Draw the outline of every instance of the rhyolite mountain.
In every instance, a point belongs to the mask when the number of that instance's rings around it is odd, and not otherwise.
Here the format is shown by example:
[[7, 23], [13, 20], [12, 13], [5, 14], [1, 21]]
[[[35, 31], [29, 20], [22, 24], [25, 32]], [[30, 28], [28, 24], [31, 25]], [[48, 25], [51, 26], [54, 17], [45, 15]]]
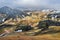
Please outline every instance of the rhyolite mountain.
[[[4, 19], [8, 20], [8, 19], [12, 18], [16, 18], [16, 16], [17, 16], [21, 18], [23, 18], [23, 15], [26, 16], [28, 15], [23, 11], [15, 9], [10, 8], [10, 7], [5, 6], [1, 8], [0, 9], [0, 15], [2, 14], [4, 14], [3, 17], [0, 16], [0, 22]], [[7, 16], [4, 16], [5, 15]]]
[[10, 7], [5, 6], [1, 8], [0, 9], [0, 13], [5, 14], [10, 17], [14, 17], [18, 16], [23, 17], [22, 15], [26, 16], [27, 14], [26, 15], [23, 11], [15, 9], [10, 8]]

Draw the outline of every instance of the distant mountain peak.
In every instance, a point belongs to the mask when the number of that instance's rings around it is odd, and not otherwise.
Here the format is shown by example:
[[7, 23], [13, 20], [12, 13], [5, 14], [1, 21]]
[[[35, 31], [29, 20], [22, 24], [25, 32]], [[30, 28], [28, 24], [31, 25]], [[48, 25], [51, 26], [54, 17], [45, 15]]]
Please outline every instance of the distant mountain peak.
[[0, 9], [0, 13], [7, 14], [8, 17], [16, 17], [16, 14], [18, 17], [18, 14], [21, 18], [22, 16], [23, 15], [28, 15], [26, 14], [20, 10], [9, 8], [11, 7], [5, 6], [1, 8]]
[[11, 8], [7, 6], [5, 6], [3, 7], [2, 8], [12, 9]]
[[8, 6], [4, 6], [6, 8], [10, 8]]

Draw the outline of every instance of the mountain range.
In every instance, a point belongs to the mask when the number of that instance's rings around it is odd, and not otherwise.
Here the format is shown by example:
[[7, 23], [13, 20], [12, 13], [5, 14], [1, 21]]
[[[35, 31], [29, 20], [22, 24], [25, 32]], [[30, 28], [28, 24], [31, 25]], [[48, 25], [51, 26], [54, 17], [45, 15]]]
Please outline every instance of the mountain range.
[[26, 15], [24, 16], [28, 15], [23, 12], [23, 11], [15, 9], [10, 8], [10, 7], [5, 6], [1, 8], [0, 9], [0, 13], [5, 14], [8, 16], [12, 16], [10, 17], [14, 16], [14, 17], [18, 15], [21, 17], [24, 17], [21, 15]]
[[[0, 23], [3, 19], [7, 19], [7, 20], [11, 18], [16, 18], [17, 15], [19, 17], [22, 18], [26, 16], [28, 15], [23, 11], [15, 9], [5, 6], [1, 8], [0, 9], [0, 16], [1, 14], [0, 19]], [[6, 15], [6, 16], [5, 17], [5, 15]], [[1, 17], [2, 16], [4, 17]]]

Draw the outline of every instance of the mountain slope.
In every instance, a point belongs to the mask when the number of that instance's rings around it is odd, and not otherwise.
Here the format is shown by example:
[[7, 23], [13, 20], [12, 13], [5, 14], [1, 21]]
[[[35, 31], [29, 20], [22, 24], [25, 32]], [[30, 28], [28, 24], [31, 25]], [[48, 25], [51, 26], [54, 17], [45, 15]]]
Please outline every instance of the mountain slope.
[[6, 6], [5, 6], [1, 8], [0, 9], [0, 13], [7, 14], [9, 16], [14, 16], [15, 17], [17, 15], [21, 16], [24, 15], [26, 16], [27, 15], [23, 12], [19, 10], [10, 8]]

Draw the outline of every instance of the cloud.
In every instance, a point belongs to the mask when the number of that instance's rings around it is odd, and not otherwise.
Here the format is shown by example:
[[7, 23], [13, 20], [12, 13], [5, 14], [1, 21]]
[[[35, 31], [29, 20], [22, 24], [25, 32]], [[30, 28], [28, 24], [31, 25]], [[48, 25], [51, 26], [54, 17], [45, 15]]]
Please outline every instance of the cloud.
[[30, 7], [34, 8], [35, 7], [39, 7], [37, 8], [42, 7], [51, 8], [60, 9], [60, 0], [0, 0], [0, 6], [5, 6], [6, 5], [12, 7], [16, 7], [14, 8], [19, 7]]
[[32, 6], [36, 6], [45, 5], [47, 4], [47, 1], [43, 0], [16, 0], [15, 3], [15, 4], [19, 5], [23, 5], [30, 6], [28, 5]]
[[38, 6], [38, 4], [37, 0], [18, 0], [14, 2], [16, 3], [15, 4], [22, 6]]

